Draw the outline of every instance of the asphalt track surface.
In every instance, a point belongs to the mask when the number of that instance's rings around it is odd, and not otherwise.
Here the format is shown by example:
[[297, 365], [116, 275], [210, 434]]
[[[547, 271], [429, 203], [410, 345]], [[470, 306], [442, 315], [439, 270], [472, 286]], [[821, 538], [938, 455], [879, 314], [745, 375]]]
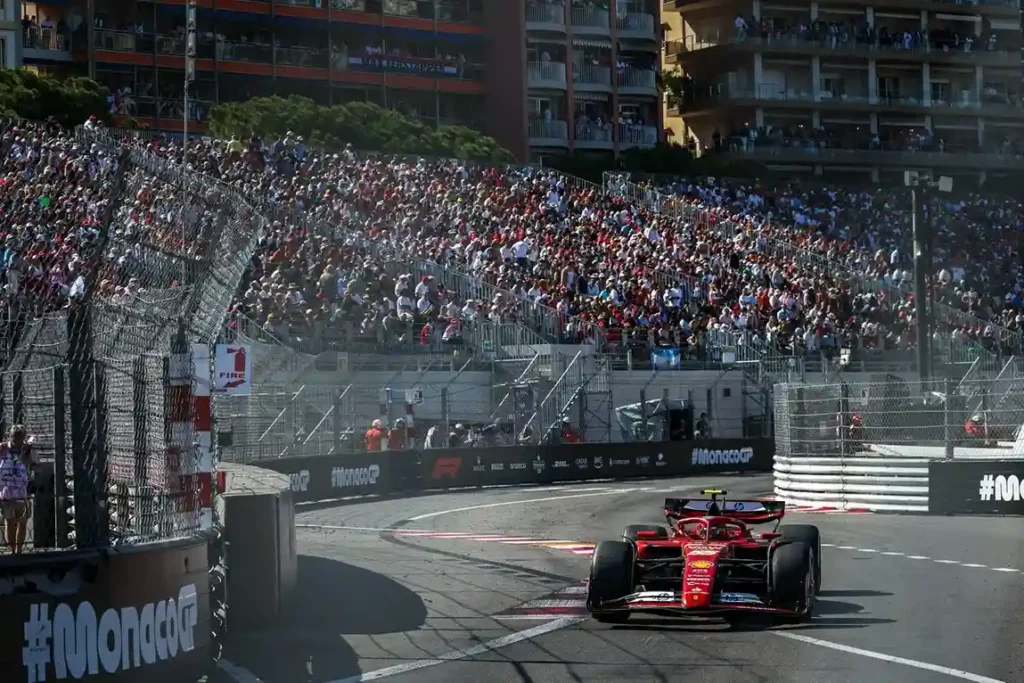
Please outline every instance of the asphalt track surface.
[[[495, 489], [310, 510], [299, 513], [299, 583], [293, 609], [278, 627], [230, 640], [217, 683], [354, 683], [381, 679], [396, 683], [616, 681], [827, 682], [1024, 681], [1024, 525], [1019, 519], [855, 514], [792, 514], [787, 521], [818, 524], [823, 533], [823, 590], [812, 622], [796, 626], [731, 630], [724, 623], [636, 619], [624, 626], [606, 626], [580, 616], [578, 605], [589, 565], [585, 543], [618, 536], [627, 523], [664, 521], [659, 514], [664, 497], [695, 494], [704, 486], [722, 486], [731, 496], [764, 494], [772, 488], [769, 476], [623, 482], [546, 488]], [[580, 544], [537, 545], [530, 538]]]

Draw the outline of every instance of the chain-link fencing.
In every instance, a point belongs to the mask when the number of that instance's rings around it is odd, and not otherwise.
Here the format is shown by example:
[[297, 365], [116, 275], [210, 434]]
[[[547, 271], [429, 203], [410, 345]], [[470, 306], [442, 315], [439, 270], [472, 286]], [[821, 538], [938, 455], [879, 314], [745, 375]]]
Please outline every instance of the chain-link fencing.
[[1008, 369], [999, 378], [964, 381], [942, 380], [924, 386], [892, 375], [884, 382], [865, 384], [839, 382], [821, 385], [778, 384], [774, 390], [776, 448], [779, 455], [790, 457], [855, 456], [859, 457], [954, 458], [1024, 458], [1024, 373]]
[[[76, 189], [48, 183], [38, 204], [40, 217], [57, 231], [47, 251], [20, 237], [12, 242], [16, 254], [5, 270], [6, 285], [0, 298], [0, 429], [21, 425], [30, 445], [21, 445], [19, 430], [12, 430], [1, 452], [5, 479], [28, 479], [27, 498], [2, 505], [18, 522], [5, 550], [16, 552], [34, 548], [88, 548], [194, 535], [200, 528], [198, 460], [193, 421], [190, 344], [212, 344], [219, 334], [224, 317], [261, 232], [264, 222], [234, 190], [193, 176], [139, 150], [126, 150], [102, 131], [78, 129], [75, 141], [96, 163], [75, 179]], [[87, 201], [73, 195], [86, 187]], [[172, 370], [172, 357], [182, 361]]]

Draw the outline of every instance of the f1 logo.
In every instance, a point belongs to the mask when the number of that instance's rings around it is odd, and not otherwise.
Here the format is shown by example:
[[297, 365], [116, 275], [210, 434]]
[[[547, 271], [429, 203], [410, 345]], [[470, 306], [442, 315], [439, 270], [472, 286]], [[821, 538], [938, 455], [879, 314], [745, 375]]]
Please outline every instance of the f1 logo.
[[440, 457], [435, 462], [433, 470], [432, 477], [435, 480], [446, 478], [457, 478], [461, 469], [462, 457]]

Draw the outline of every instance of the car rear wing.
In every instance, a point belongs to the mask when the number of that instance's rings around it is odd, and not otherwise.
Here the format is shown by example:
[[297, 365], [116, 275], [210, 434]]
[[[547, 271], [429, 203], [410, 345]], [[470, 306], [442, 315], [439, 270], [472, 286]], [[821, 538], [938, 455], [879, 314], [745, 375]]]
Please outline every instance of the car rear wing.
[[719, 516], [731, 518], [744, 522], [759, 523], [774, 521], [782, 518], [785, 513], [785, 501], [736, 500], [682, 499], [666, 498], [664, 507], [666, 516], [674, 519], [698, 518], [707, 516], [713, 503], [718, 505]]

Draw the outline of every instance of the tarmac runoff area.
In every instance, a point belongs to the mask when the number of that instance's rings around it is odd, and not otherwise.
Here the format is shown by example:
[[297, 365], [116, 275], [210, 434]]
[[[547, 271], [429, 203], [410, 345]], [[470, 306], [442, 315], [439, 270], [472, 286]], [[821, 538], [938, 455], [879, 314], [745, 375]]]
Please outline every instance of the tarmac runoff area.
[[616, 681], [793, 682], [1018, 682], [1024, 680], [1024, 540], [1020, 519], [796, 512], [787, 521], [818, 524], [823, 534], [823, 585], [814, 620], [804, 625], [734, 631], [717, 620], [684, 621], [636, 618], [624, 626], [603, 625], [587, 618], [583, 606], [590, 553], [596, 540], [616, 538], [627, 523], [661, 522], [661, 506], [666, 496], [697, 495], [701, 487], [723, 487], [734, 497], [759, 495], [772, 490], [770, 475], [489, 490], [325, 508], [308, 507], [298, 515], [299, 587], [290, 615], [276, 628], [229, 640], [215, 683], [353, 683], [382, 680], [397, 683]]

